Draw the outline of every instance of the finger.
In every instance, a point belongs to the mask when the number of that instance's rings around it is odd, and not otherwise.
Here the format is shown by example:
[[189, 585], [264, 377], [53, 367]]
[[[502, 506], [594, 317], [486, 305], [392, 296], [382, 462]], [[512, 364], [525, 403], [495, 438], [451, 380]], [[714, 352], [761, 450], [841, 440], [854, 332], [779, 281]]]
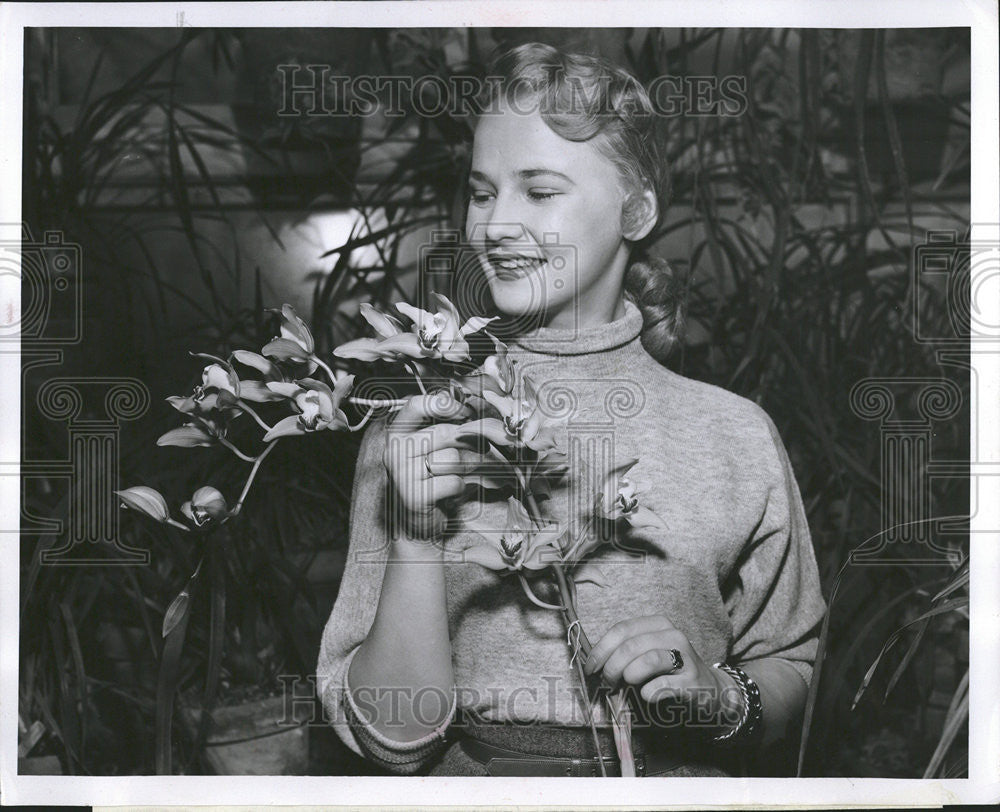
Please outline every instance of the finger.
[[470, 474], [478, 470], [487, 462], [482, 455], [463, 448], [445, 447], [436, 450], [427, 455], [425, 465], [431, 475], [439, 476], [451, 474], [462, 476]]
[[604, 634], [593, 648], [584, 666], [585, 672], [589, 674], [603, 668], [608, 658], [627, 638], [650, 631], [675, 628], [664, 615], [654, 615], [625, 620], [614, 625]]
[[418, 395], [410, 397], [404, 406], [396, 414], [392, 422], [392, 428], [401, 431], [414, 431], [435, 420], [449, 420], [472, 416], [473, 412], [468, 406], [459, 402], [448, 393], [443, 391], [425, 395]]
[[631, 685], [642, 685], [654, 678], [663, 675], [676, 675], [682, 671], [686, 665], [683, 661], [683, 655], [681, 666], [677, 668], [677, 664], [670, 648], [650, 648], [631, 660], [622, 670], [621, 677], [624, 683]]
[[635, 659], [652, 650], [664, 650], [672, 648], [687, 648], [686, 638], [675, 630], [661, 628], [651, 632], [640, 633], [626, 639], [609, 655], [603, 667], [603, 678], [608, 684], [615, 685], [623, 678], [624, 669]]
[[460, 449], [469, 449], [469, 444], [465, 439], [456, 436], [457, 427], [450, 424], [439, 424], [414, 431], [391, 436], [387, 445], [392, 449], [391, 453], [394, 460], [411, 459], [428, 455], [436, 451], [449, 448]]
[[458, 496], [464, 492], [465, 488], [465, 483], [462, 477], [455, 475], [448, 475], [444, 476], [435, 476], [431, 481], [431, 493], [432, 499], [435, 504], [439, 503], [441, 500]]
[[646, 682], [640, 689], [640, 696], [646, 702], [652, 705], [665, 702], [674, 703], [683, 701], [683, 687], [679, 678], [674, 675], [660, 675]]

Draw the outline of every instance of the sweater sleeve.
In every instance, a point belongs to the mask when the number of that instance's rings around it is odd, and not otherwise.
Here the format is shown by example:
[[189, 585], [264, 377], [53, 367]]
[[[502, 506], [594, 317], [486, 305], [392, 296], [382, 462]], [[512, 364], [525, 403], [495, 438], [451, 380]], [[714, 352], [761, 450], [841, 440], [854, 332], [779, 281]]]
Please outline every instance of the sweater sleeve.
[[817, 566], [804, 508], [789, 458], [775, 426], [769, 417], [761, 411], [766, 428], [761, 474], [767, 477], [766, 501], [761, 519], [739, 558], [727, 604], [733, 625], [732, 660], [742, 662], [763, 658], [783, 658], [792, 665], [808, 685], [817, 651], [819, 630], [826, 606], [821, 592]]
[[440, 727], [418, 740], [398, 742], [388, 738], [368, 723], [358, 706], [365, 692], [359, 691], [354, 695], [349, 691], [347, 678], [351, 662], [372, 627], [383, 581], [389, 536], [386, 508], [387, 477], [380, 458], [385, 444], [386, 421], [375, 421], [366, 432], [360, 447], [352, 494], [349, 549], [337, 597], [323, 633], [317, 667], [317, 689], [328, 719], [338, 735], [350, 749], [395, 773], [416, 774], [443, 747], [446, 730], [455, 712], [454, 696], [450, 715]]

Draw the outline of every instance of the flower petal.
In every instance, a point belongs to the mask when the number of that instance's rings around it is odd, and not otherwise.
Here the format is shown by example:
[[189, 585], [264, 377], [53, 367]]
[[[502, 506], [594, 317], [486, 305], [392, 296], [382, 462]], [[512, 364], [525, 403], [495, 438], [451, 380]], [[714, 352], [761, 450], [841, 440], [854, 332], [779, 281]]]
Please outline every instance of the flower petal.
[[343, 430], [348, 428], [349, 424], [347, 416], [342, 410], [336, 409], [332, 418], [329, 424], [326, 428], [330, 430]]
[[163, 496], [155, 489], [145, 486], [134, 486], [126, 489], [115, 491], [126, 507], [144, 514], [160, 522], [165, 522], [169, 517], [169, 509]]
[[433, 314], [404, 302], [400, 302], [395, 305], [398, 311], [407, 316], [414, 324], [418, 330], [423, 329], [428, 329], [434, 326], [434, 319]]
[[283, 323], [281, 327], [283, 335], [287, 335], [295, 340], [300, 342], [307, 353], [312, 353], [314, 346], [314, 341], [311, 332], [306, 324], [297, 314], [293, 307], [287, 303], [282, 306]]
[[332, 395], [335, 408], [338, 408], [345, 397], [349, 395], [353, 388], [355, 377], [352, 373], [337, 379], [332, 390]]
[[272, 381], [265, 384], [266, 388], [270, 391], [284, 398], [293, 398], [301, 389], [298, 383], [281, 381]]
[[455, 362], [467, 361], [471, 359], [469, 344], [459, 336], [446, 341], [441, 341], [444, 346], [441, 352], [441, 356], [448, 361]]
[[194, 352], [193, 351], [188, 353], [193, 357], [209, 360], [222, 365], [226, 365], [228, 363], [219, 357], [208, 353]]
[[389, 354], [382, 356], [391, 359], [403, 355], [417, 359], [432, 357], [439, 357], [440, 353], [436, 350], [425, 350], [420, 346], [418, 338], [414, 333], [408, 332], [399, 335], [387, 338], [380, 342], [379, 346], [382, 351]]
[[365, 361], [373, 361], [387, 356], [379, 349], [381, 341], [370, 338], [360, 338], [345, 343], [337, 347], [333, 350], [333, 354], [337, 357], [355, 359]]
[[558, 450], [558, 445], [555, 426], [547, 424], [542, 426], [531, 438], [525, 440], [525, 445], [539, 453], [540, 457], [546, 455], [548, 452]]
[[297, 415], [293, 415], [282, 419], [271, 428], [265, 435], [263, 441], [267, 442], [278, 437], [305, 434], [305, 430], [301, 425]]
[[252, 380], [242, 380], [240, 383], [240, 392], [242, 400], [258, 403], [278, 401], [283, 399], [285, 395], [269, 390], [264, 382]]
[[216, 440], [204, 428], [191, 424], [187, 424], [171, 430], [160, 436], [157, 441], [157, 446], [198, 447], [207, 447], [213, 445]]
[[194, 493], [190, 502], [192, 509], [199, 508], [204, 510], [214, 519], [220, 519], [228, 513], [228, 505], [222, 493], [212, 486], [203, 486]]
[[441, 312], [455, 323], [457, 328], [459, 316], [456, 306], [452, 303], [450, 299], [439, 292], [434, 291], [430, 294], [437, 302]]
[[500, 394], [484, 389], [481, 396], [503, 417], [514, 417], [518, 409], [518, 405], [512, 397]]
[[200, 404], [191, 397], [177, 396], [170, 396], [165, 399], [169, 404], [182, 413], [188, 414], [201, 411]]
[[233, 358], [240, 363], [255, 369], [259, 371], [266, 376], [270, 376], [276, 378], [280, 378], [281, 374], [275, 364], [260, 354], [243, 350], [235, 350], [232, 354]]
[[632, 513], [624, 515], [624, 519], [634, 528], [653, 528], [665, 531], [668, 528], [661, 518], [650, 509], [643, 506], [639, 506]]
[[389, 337], [403, 332], [403, 326], [397, 319], [381, 312], [368, 303], [362, 303], [360, 306], [360, 313], [378, 334], [384, 337]]
[[301, 362], [307, 361], [309, 353], [299, 344], [294, 341], [287, 338], [277, 338], [266, 344], [262, 349], [262, 353], [266, 356], [283, 360], [289, 360]]
[[456, 431], [456, 437], [484, 437], [495, 445], [509, 447], [514, 446], [516, 441], [508, 436], [501, 421], [495, 418], [483, 418], [460, 425]]
[[465, 336], [477, 332], [481, 330], [493, 321], [500, 317], [492, 317], [488, 318], [482, 317], [472, 317], [465, 322], [460, 329], [460, 335]]

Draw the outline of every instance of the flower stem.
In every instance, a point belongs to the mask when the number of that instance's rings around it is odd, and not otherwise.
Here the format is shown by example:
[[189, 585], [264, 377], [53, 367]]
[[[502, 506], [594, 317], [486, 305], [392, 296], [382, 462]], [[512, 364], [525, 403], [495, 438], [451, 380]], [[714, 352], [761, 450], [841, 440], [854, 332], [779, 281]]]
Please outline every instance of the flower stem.
[[172, 518], [168, 517], [165, 521], [165, 523], [183, 530], [186, 532], [190, 532], [190, 528], [184, 524]]
[[238, 449], [228, 440], [221, 436], [217, 436], [217, 438], [222, 445], [232, 451], [239, 458], [247, 462], [254, 462], [255, 458], [245, 454]]
[[[562, 606], [560, 607], [567, 634], [575, 627], [577, 634], [577, 643], [579, 651], [573, 651], [572, 660], [575, 664], [584, 696], [584, 703], [602, 777], [608, 777], [601, 751], [599, 738], [593, 712], [593, 703], [590, 696], [582, 663], [583, 659], [589, 656], [592, 647], [579, 619], [575, 606], [575, 602], [562, 562], [554, 561], [551, 566], [558, 585]], [[523, 493], [528, 505], [528, 512], [537, 528], [541, 527], [541, 514], [537, 501], [527, 485], [526, 478], [517, 466], [514, 466], [521, 484]]]
[[353, 396], [347, 396], [347, 401], [355, 405], [377, 408], [384, 407], [389, 407], [395, 409], [399, 409], [406, 405], [407, 401], [404, 399], [385, 399], [387, 400], [362, 398]]
[[555, 561], [551, 566], [556, 579], [562, 601], [564, 605], [564, 611], [567, 627], [578, 623], [580, 648], [583, 658], [589, 657], [592, 647], [590, 641], [579, 622], [574, 603], [571, 599], [571, 593], [564, 567], [561, 562]]
[[376, 407], [370, 407], [365, 416], [361, 419], [359, 423], [354, 426], [347, 425], [348, 431], [354, 432], [358, 431], [364, 427], [370, 419], [374, 413]]
[[521, 583], [523, 590], [530, 601], [541, 608], [550, 610], [561, 611], [564, 607], [546, 603], [537, 597], [531, 589], [524, 575], [519, 572], [518, 577]]
[[237, 406], [243, 411], [252, 417], [258, 425], [266, 431], [270, 431], [272, 427], [262, 420], [255, 410], [244, 401], [241, 399], [237, 401]]
[[314, 354], [310, 356], [312, 360], [318, 364], [326, 373], [332, 387], [336, 382], [336, 377], [332, 369], [317, 355]]
[[253, 461], [253, 466], [249, 474], [248, 478], [236, 503], [230, 512], [230, 518], [235, 517], [241, 510], [252, 483], [263, 461], [279, 440], [274, 438], [267, 446]]
[[[589, 724], [591, 731], [597, 757], [599, 761], [602, 777], [608, 777], [600, 747], [600, 743], [593, 715], [592, 702], [587, 687], [586, 676], [583, 670], [582, 657], [576, 656], [574, 660], [582, 688], [585, 695], [586, 705]], [[578, 623], [577, 628], [579, 631], [581, 641], [584, 637], [582, 629]]]

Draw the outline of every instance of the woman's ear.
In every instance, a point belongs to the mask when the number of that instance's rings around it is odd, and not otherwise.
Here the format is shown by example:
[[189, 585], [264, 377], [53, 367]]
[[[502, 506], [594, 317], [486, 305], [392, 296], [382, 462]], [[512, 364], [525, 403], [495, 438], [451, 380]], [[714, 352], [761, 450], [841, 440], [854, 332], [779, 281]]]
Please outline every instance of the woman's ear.
[[659, 214], [656, 197], [651, 188], [647, 187], [640, 192], [634, 192], [626, 198], [622, 212], [622, 223], [623, 237], [632, 242], [636, 242], [647, 236], [654, 227]]

